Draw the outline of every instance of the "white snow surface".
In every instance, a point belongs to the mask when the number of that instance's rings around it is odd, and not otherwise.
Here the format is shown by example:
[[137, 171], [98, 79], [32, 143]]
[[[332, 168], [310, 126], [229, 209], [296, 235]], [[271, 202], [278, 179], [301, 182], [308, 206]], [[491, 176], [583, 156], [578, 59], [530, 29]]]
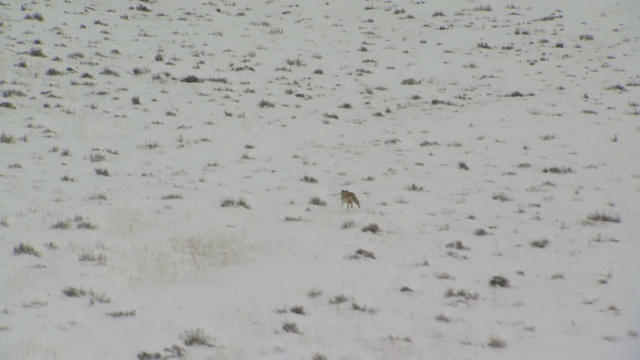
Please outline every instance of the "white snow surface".
[[[0, 359], [640, 359], [640, 8], [636, 1], [334, 1], [239, 0], [119, 1], [1, 1], [0, 19]], [[356, 193], [362, 206], [348, 209], [339, 201], [342, 188]]]

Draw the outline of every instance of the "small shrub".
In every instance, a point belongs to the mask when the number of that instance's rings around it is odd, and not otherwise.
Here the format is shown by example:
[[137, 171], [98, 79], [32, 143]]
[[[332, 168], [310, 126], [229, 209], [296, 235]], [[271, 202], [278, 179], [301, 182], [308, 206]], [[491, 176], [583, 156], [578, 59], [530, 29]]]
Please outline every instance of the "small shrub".
[[487, 344], [487, 346], [491, 347], [492, 348], [505, 348], [506, 346], [506, 341], [500, 338], [495, 336], [491, 336]]
[[116, 71], [112, 69], [108, 68], [104, 68], [100, 73], [102, 75], [106, 75], [118, 77], [121, 75]]
[[178, 200], [183, 198], [182, 195], [176, 194], [170, 194], [162, 197], [162, 200]]
[[260, 101], [258, 105], [259, 105], [260, 108], [271, 108], [275, 107], [275, 104], [269, 101], [263, 99], [263, 100]]
[[413, 78], [409, 78], [401, 81], [401, 84], [404, 85], [417, 85], [421, 84], [422, 81], [418, 81]]
[[327, 204], [325, 201], [316, 196], [315, 197], [311, 197], [309, 203], [310, 204], [318, 206], [326, 206]]
[[236, 206], [236, 202], [235, 200], [230, 198], [226, 198], [226, 199], [221, 200], [220, 205], [222, 207], [227, 207]]
[[211, 342], [210, 337], [205, 333], [203, 329], [197, 328], [198, 329], [189, 330], [185, 331], [180, 337], [183, 342], [186, 346], [194, 346], [196, 345], [212, 347], [215, 346]]
[[190, 83], [202, 83], [206, 80], [198, 77], [194, 75], [188, 75], [180, 80], [181, 82]]
[[268, 34], [271, 35], [280, 35], [284, 33], [283, 28], [271, 27], [270, 28], [268, 31]]
[[100, 169], [101, 168], [96, 168], [94, 169], [96, 174], [102, 176], [106, 176], [106, 177], [110, 176], [109, 173], [108, 169], [104, 168]]
[[237, 201], [231, 198], [222, 199], [220, 203], [221, 207], [242, 207], [246, 209], [250, 209], [251, 207], [250, 206], [244, 198], [240, 197]]
[[82, 59], [84, 58], [84, 54], [80, 52], [74, 52], [68, 55], [69, 60], [70, 59]]
[[136, 75], [143, 75], [148, 73], [151, 71], [147, 68], [136, 67], [132, 69], [133, 74]]
[[483, 228], [479, 228], [474, 231], [474, 235], [479, 236], [485, 236], [490, 234]]
[[470, 250], [470, 248], [463, 245], [461, 241], [458, 240], [458, 241], [453, 242], [446, 245], [446, 248], [454, 248], [457, 250]]
[[606, 88], [606, 90], [613, 91], [618, 91], [627, 92], [627, 91], [626, 87], [620, 84], [615, 84], [617, 85], [613, 85]]
[[488, 12], [492, 11], [492, 7], [489, 5], [480, 5], [478, 6], [473, 8], [473, 11], [483, 11]]
[[314, 289], [310, 289], [307, 293], [307, 296], [310, 298], [316, 298], [322, 295], [323, 291], [318, 289], [312, 288]]
[[0, 108], [15, 109], [16, 109], [16, 107], [13, 103], [9, 102], [4, 102], [0, 103]]
[[111, 300], [106, 294], [102, 293], [96, 293], [92, 291], [90, 293], [90, 305], [93, 305], [97, 303], [109, 303], [112, 301]]
[[126, 317], [131, 317], [136, 315], [136, 311], [135, 310], [132, 310], [128, 311], [116, 311], [108, 312], [107, 315], [115, 318]]
[[295, 306], [290, 308], [290, 312], [300, 315], [306, 315], [305, 310], [304, 312], [304, 307], [300, 306]]
[[509, 280], [506, 278], [502, 276], [493, 276], [489, 282], [490, 286], [495, 287], [497, 286], [502, 287], [510, 287]]
[[449, 323], [450, 321], [450, 319], [446, 316], [443, 314], [441, 313], [437, 315], [436, 318], [437, 321]]
[[82, 221], [77, 221], [76, 226], [77, 229], [86, 230], [96, 230], [97, 228], [98, 227], [94, 224], [90, 222], [80, 220]]
[[479, 296], [477, 293], [470, 293], [463, 289], [459, 289], [458, 291], [454, 291], [453, 289], [449, 288], [445, 293], [445, 297], [447, 298], [454, 297], [461, 298], [467, 301], [470, 300], [477, 300]]
[[558, 18], [564, 18], [562, 17], [564, 16], [553, 13], [547, 16], [544, 16], [533, 21], [552, 21]]
[[97, 262], [102, 265], [105, 265], [106, 263], [107, 258], [105, 254], [101, 253], [97, 256], [92, 252], [91, 251], [87, 252], [86, 253], [83, 249], [82, 252], [80, 256], [79, 257], [79, 261], [82, 262]]
[[156, 149], [156, 148], [160, 147], [160, 144], [156, 141], [148, 140], [147, 142], [141, 145], [140, 144], [140, 148], [148, 150]]
[[446, 16], [444, 12], [442, 11], [437, 11], [432, 14], [432, 17], [444, 17]]
[[27, 20], [36, 20], [41, 22], [44, 21], [44, 16], [39, 13], [32, 13], [34, 14], [29, 14], [25, 15], [24, 19]]
[[358, 249], [355, 253], [356, 256], [361, 257], [373, 259], [375, 260], [376, 258], [373, 252], [362, 249]]
[[329, 303], [334, 305], [338, 305], [348, 301], [348, 298], [344, 295], [338, 295], [333, 298], [329, 300]]
[[419, 186], [414, 183], [410, 185], [405, 188], [410, 191], [414, 191], [418, 192], [423, 191], [423, 187], [421, 186]]
[[91, 162], [100, 162], [106, 160], [106, 156], [102, 154], [98, 153], [93, 153], [91, 154], [90, 154], [89, 158]]
[[86, 296], [87, 294], [86, 290], [80, 288], [70, 287], [71, 286], [64, 288], [62, 291], [63, 294], [69, 297], [77, 297]]
[[141, 4], [139, 4], [136, 8], [136, 10], [143, 12], [151, 12], [153, 11], [146, 6]]
[[162, 354], [158, 352], [153, 353], [145, 352], [147, 351], [143, 351], [137, 354], [137, 359], [140, 360], [163, 360], [164, 358]]
[[20, 255], [25, 254], [34, 256], [39, 257], [41, 257], [41, 253], [31, 245], [22, 243], [21, 243], [16, 247], [14, 247], [13, 251], [14, 255]]
[[481, 42], [477, 44], [477, 47], [484, 49], [492, 49], [492, 47], [488, 44], [485, 42]]
[[504, 202], [511, 201], [513, 200], [513, 198], [507, 194], [503, 193], [494, 193], [492, 197], [493, 200]]
[[554, 166], [549, 168], [545, 167], [544, 166], [543, 171], [544, 173], [561, 174], [569, 174], [574, 173], [573, 169], [570, 167], [562, 167]]
[[596, 212], [589, 214], [587, 217], [588, 220], [593, 221], [602, 222], [606, 222], [621, 223], [621, 219], [619, 215], [615, 215], [607, 214], [603, 212]]
[[15, 89], [10, 89], [3, 91], [3, 93], [2, 94], [4, 98], [15, 96], [19, 97], [23, 97], [27, 96], [23, 91]]
[[228, 79], [226, 78], [221, 77], [217, 78], [208, 78], [208, 81], [213, 82], [225, 84], [228, 84]]
[[85, 221], [83, 217], [79, 215], [77, 215], [72, 219], [74, 220], [67, 218], [64, 222], [70, 224], [73, 222], [76, 224], [76, 228], [79, 229], [96, 229], [96, 226], [87, 221]]
[[298, 67], [306, 66], [306, 65], [301, 59], [297, 58], [298, 59], [288, 59], [285, 61], [287, 65], [292, 66], [300, 66]]
[[55, 69], [51, 68], [50, 68], [44, 73], [48, 76], [59, 76], [64, 74], [64, 73]]
[[141, 103], [140, 98], [137, 96], [135, 96], [131, 98], [131, 100], [132, 104], [136, 105], [140, 105]]
[[579, 37], [580, 40], [589, 41], [594, 40], [594, 36], [590, 34], [580, 34]]
[[41, 57], [45, 58], [47, 57], [42, 49], [38, 47], [31, 48], [29, 55], [35, 57]]
[[15, 143], [15, 138], [14, 136], [10, 134], [7, 134], [4, 132], [3, 131], [1, 135], [0, 133], [0, 143], [11, 144]]
[[349, 220], [344, 222], [341, 227], [343, 229], [347, 229], [351, 228], [356, 225], [355, 224], [354, 221]]
[[531, 96], [535, 96], [535, 94], [533, 93], [529, 93], [525, 94], [517, 90], [505, 95], [507, 97], [520, 97]]
[[468, 171], [469, 169], [469, 168], [465, 162], [463, 161], [459, 161], [458, 164], [458, 168], [462, 170]]
[[544, 248], [549, 244], [549, 240], [545, 239], [538, 239], [540, 240], [536, 240], [532, 241], [529, 243], [531, 247]]
[[282, 329], [286, 332], [298, 334], [302, 334], [301, 333], [296, 323], [290, 322], [285, 322], [284, 324], [283, 322]]
[[51, 226], [52, 229], [61, 229], [63, 230], [70, 229], [72, 225], [72, 221], [69, 219], [67, 219], [63, 221], [59, 221]]
[[317, 183], [319, 181], [313, 177], [307, 176], [305, 175], [301, 180], [305, 182], [313, 183]]
[[362, 228], [362, 231], [365, 232], [377, 233], [381, 231], [382, 230], [376, 223], [372, 223]]
[[351, 309], [354, 310], [368, 313], [373, 314], [375, 314], [378, 310], [374, 308], [369, 307], [365, 305], [361, 305], [357, 303], [354, 301], [352, 301], [351, 305]]
[[240, 206], [246, 209], [250, 209], [251, 208], [247, 201], [244, 198], [240, 197], [237, 202], [238, 206]]

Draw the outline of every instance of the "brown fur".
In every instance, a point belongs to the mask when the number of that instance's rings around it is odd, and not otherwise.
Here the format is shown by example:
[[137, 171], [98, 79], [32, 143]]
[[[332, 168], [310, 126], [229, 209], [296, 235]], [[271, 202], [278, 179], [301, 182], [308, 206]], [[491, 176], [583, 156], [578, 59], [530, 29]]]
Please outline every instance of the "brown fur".
[[349, 209], [350, 204], [352, 209], [353, 207], [353, 203], [357, 204], [360, 209], [360, 206], [359, 201], [354, 193], [346, 190], [342, 190], [341, 193], [341, 205], [346, 203], [347, 205], [347, 209]]

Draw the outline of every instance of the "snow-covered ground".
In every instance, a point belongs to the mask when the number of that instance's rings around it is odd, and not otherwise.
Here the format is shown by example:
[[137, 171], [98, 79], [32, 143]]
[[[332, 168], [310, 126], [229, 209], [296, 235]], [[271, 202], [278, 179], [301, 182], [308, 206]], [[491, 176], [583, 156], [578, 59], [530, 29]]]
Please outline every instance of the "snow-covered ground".
[[[635, 1], [352, 1], [106, 1], [1, 1], [0, 16], [0, 359], [537, 359], [636, 359], [640, 358], [640, 80], [640, 8]], [[342, 188], [357, 193], [362, 208], [348, 210], [339, 203]]]

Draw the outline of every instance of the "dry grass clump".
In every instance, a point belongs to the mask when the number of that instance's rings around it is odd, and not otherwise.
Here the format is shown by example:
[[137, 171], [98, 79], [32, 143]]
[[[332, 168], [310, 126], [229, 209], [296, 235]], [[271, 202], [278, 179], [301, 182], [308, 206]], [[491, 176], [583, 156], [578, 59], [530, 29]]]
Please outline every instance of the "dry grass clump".
[[198, 345], [201, 346], [214, 347], [209, 336], [205, 333], [203, 329], [197, 328], [198, 329], [186, 330], [180, 337], [181, 339], [186, 346], [194, 346]]
[[315, 197], [311, 197], [309, 203], [310, 204], [318, 206], [325, 206], [327, 205], [326, 201], [323, 200], [316, 196]]
[[506, 341], [496, 336], [491, 336], [488, 341], [487, 346], [491, 347], [492, 348], [499, 348], [497, 349], [505, 348], [506, 346]]
[[185, 77], [184, 77], [180, 80], [181, 82], [190, 83], [201, 83], [205, 82], [205, 79], [197, 77], [198, 76], [193, 75], [189, 75]]
[[458, 291], [454, 291], [453, 289], [449, 288], [445, 293], [445, 297], [447, 298], [452, 297], [461, 298], [468, 301], [469, 300], [477, 300], [479, 296], [478, 293], [471, 293], [463, 289], [459, 289]]
[[301, 180], [305, 182], [312, 183], [316, 183], [319, 181], [315, 178], [310, 176], [306, 176], [306, 174]]
[[554, 166], [550, 167], [544, 167], [543, 170], [544, 173], [561, 174], [569, 174], [574, 173], [573, 169], [570, 167], [565, 167]]
[[362, 228], [362, 231], [365, 232], [377, 233], [383, 230], [375, 223], [372, 223]]
[[592, 213], [587, 216], [587, 220], [594, 222], [604, 222], [621, 223], [621, 219], [619, 215], [616, 215], [608, 214], [604, 212], [596, 212]]
[[549, 240], [545, 239], [538, 239], [540, 240], [535, 240], [530, 242], [530, 246], [540, 248], [544, 248], [549, 244]]
[[510, 284], [508, 279], [502, 276], [493, 276], [489, 283], [491, 287], [497, 287], [495, 286], [503, 287], [507, 288], [510, 287]]
[[250, 209], [251, 208], [247, 201], [244, 198], [240, 197], [237, 201], [231, 198], [222, 199], [220, 203], [221, 207], [242, 207], [246, 209]]
[[35, 47], [30, 50], [29, 55], [33, 57], [40, 57], [45, 58], [47, 57], [43, 50], [42, 49], [38, 47]]
[[34, 247], [33, 246], [28, 244], [21, 243], [16, 247], [14, 247], [13, 251], [14, 255], [24, 255], [22, 254], [30, 255], [38, 257], [41, 257], [41, 253]]

